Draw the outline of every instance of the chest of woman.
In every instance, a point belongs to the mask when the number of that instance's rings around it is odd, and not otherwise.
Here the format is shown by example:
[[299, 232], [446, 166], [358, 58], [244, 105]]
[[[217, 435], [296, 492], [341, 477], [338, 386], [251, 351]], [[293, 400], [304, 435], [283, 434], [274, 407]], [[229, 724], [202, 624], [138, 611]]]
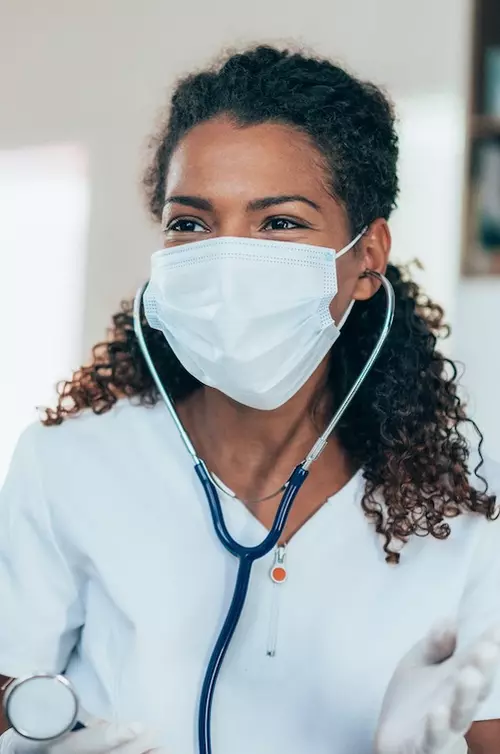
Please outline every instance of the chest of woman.
[[[469, 559], [461, 529], [446, 542], [416, 539], [408, 545], [399, 567], [387, 565], [376, 534], [352, 499], [337, 506], [332, 498], [291, 541], [285, 552], [286, 582], [277, 584], [270, 577], [275, 553], [255, 564], [245, 610], [222, 669], [214, 705], [213, 731], [214, 749], [221, 753], [272, 752], [279, 746], [294, 754], [305, 752], [369, 752], [386, 685], [399, 659], [438, 619], [457, 613]], [[187, 504], [160, 516], [144, 507], [140, 517], [114, 516], [112, 550], [89, 545], [89, 575], [86, 592], [86, 621], [78, 648], [68, 669], [87, 708], [100, 716], [142, 721], [159, 729], [166, 746], [173, 752], [196, 752], [196, 716], [198, 697], [206, 665], [231, 599], [238, 563], [220, 547], [205, 509]], [[251, 544], [263, 537], [262, 527], [236, 500], [222, 500], [228, 525], [236, 537]], [[105, 515], [101, 515], [101, 526], [109, 525]]]

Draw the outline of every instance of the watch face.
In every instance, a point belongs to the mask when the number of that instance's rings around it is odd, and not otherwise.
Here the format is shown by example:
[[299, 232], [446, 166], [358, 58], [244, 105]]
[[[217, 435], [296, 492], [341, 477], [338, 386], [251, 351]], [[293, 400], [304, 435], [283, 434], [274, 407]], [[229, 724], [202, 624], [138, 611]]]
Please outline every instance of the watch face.
[[14, 681], [8, 688], [5, 697], [4, 704], [6, 716], [10, 724], [21, 736], [34, 740], [52, 740], [71, 730], [77, 719], [78, 703], [75, 693], [70, 683], [63, 676], [43, 675], [36, 675]]

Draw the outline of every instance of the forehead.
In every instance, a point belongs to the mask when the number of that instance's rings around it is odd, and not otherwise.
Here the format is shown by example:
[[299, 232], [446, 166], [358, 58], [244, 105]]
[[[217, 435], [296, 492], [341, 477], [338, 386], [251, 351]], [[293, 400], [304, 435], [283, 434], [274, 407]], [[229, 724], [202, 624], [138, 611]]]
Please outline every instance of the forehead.
[[166, 180], [166, 193], [191, 192], [205, 195], [230, 192], [232, 196], [250, 193], [261, 196], [290, 192], [295, 193], [311, 192], [327, 194], [326, 172], [323, 166], [321, 156], [305, 134], [291, 127], [276, 123], [267, 123], [242, 127], [227, 118], [220, 118], [198, 125], [187, 134], [173, 153]]

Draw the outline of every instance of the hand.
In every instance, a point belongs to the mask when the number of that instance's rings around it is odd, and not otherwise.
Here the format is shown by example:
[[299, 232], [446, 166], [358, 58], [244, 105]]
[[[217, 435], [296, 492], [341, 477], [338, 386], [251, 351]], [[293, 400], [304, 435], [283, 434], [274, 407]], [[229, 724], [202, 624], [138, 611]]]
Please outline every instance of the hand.
[[111, 752], [115, 754], [167, 754], [159, 745], [153, 732], [145, 730], [140, 724], [124, 725], [118, 725], [94, 718], [85, 719], [86, 728], [75, 732], [71, 732], [52, 742], [42, 742], [30, 741], [17, 734], [14, 730], [10, 729], [0, 737], [0, 754], [107, 754]]
[[456, 653], [456, 631], [450, 627], [443, 626], [418, 643], [400, 662], [393, 675], [384, 698], [375, 741], [375, 754], [438, 754], [462, 739], [471, 726], [481, 703], [488, 696], [500, 662], [500, 625], [483, 634], [466, 652]]

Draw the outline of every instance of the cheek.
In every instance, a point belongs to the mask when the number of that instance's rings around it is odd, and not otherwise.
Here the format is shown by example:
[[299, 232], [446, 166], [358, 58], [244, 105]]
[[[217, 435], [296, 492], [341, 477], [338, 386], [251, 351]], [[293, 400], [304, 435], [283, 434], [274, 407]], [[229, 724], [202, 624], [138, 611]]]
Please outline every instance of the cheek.
[[356, 265], [343, 265], [339, 271], [340, 263], [337, 269], [338, 292], [330, 304], [330, 313], [335, 322], [338, 323], [352, 300], [354, 291], [358, 280], [358, 271]]

